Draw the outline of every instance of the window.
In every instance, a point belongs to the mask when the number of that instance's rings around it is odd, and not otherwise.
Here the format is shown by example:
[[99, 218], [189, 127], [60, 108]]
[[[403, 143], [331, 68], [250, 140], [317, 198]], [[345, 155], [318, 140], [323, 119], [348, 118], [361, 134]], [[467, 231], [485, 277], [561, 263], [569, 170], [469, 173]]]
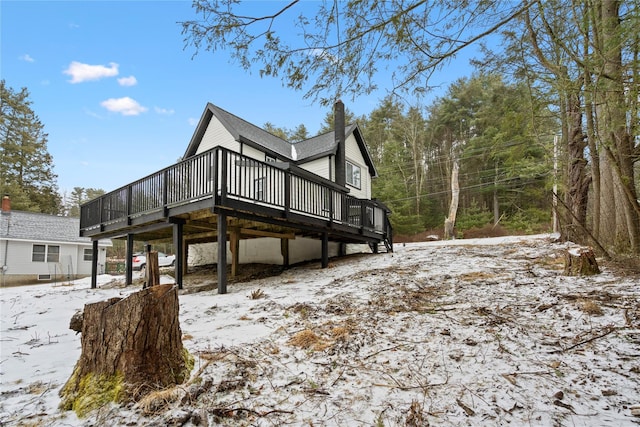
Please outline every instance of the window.
[[265, 162], [276, 162], [276, 158], [268, 155], [265, 155]]
[[35, 245], [34, 243], [32, 253], [32, 262], [43, 262], [45, 261], [46, 253], [46, 246], [44, 245]]
[[55, 245], [44, 245], [34, 244], [32, 251], [32, 262], [50, 262], [59, 262], [60, 254], [60, 247]]
[[84, 249], [83, 258], [84, 261], [92, 261], [93, 257], [93, 250], [91, 249]]
[[265, 178], [259, 178], [255, 180], [254, 188], [255, 198], [255, 199], [259, 201], [264, 201], [265, 194], [264, 192], [264, 188]]
[[358, 166], [349, 162], [346, 162], [346, 182], [350, 185], [359, 189], [361, 188], [361, 168]]
[[59, 262], [59, 251], [60, 247], [59, 246], [55, 246], [49, 245], [47, 249], [47, 262], [55, 262], [55, 263]]

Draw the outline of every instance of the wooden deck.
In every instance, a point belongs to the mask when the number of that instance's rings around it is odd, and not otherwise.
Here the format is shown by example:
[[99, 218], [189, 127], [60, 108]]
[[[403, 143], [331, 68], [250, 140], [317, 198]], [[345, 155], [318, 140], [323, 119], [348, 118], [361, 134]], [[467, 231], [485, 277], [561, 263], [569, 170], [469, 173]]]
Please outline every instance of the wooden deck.
[[[180, 286], [185, 262], [185, 246], [194, 243], [217, 241], [225, 246], [229, 235], [233, 244], [239, 239], [258, 237], [279, 237], [283, 239], [305, 236], [321, 239], [323, 243], [323, 266], [326, 262], [326, 247], [329, 241], [345, 243], [366, 243], [375, 248], [382, 243], [390, 250], [392, 246], [392, 231], [388, 217], [389, 212], [383, 204], [350, 196], [344, 188], [289, 163], [259, 161], [220, 147], [211, 150], [185, 160], [104, 195], [81, 206], [80, 235], [92, 238], [96, 249], [98, 238], [126, 238], [130, 249], [135, 239], [147, 242], [173, 240], [176, 252], [176, 280]], [[219, 252], [218, 265], [226, 265], [226, 250]], [[218, 271], [219, 290], [223, 292], [220, 281], [227, 281]], [[127, 274], [130, 282], [131, 269], [128, 265]]]

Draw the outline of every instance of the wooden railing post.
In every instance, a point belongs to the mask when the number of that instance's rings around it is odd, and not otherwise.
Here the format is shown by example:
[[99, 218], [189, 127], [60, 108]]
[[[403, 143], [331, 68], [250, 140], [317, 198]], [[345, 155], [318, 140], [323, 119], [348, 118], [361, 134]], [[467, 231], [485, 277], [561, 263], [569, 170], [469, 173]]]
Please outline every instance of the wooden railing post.
[[104, 196], [101, 196], [99, 200], [99, 224], [101, 229], [103, 225], [104, 220], [103, 222], [104, 201]]
[[221, 186], [220, 192], [221, 204], [224, 205], [226, 204], [227, 192], [228, 171], [228, 167], [227, 163], [228, 155], [227, 151], [223, 149], [221, 152], [222, 153], [221, 158], [221, 179], [220, 188]]
[[167, 186], [168, 180], [168, 171], [169, 170], [165, 169], [162, 176], [162, 202], [163, 216], [166, 217], [168, 216], [168, 184]]
[[288, 215], [290, 211], [291, 201], [291, 184], [292, 174], [287, 171], [285, 171], [284, 194], [285, 202], [284, 206], [285, 216], [289, 216]]
[[126, 210], [127, 220], [127, 224], [130, 225], [131, 224], [132, 204], [132, 186], [128, 184], [127, 189]]
[[211, 191], [213, 203], [215, 206], [217, 199], [217, 193], [219, 181], [218, 177], [219, 163], [219, 155], [220, 149], [216, 148], [211, 157], [212, 163], [210, 166], [210, 170], [212, 175], [212, 179], [210, 178], [212, 182], [211, 187]]
[[328, 188], [329, 196], [329, 221], [332, 225], [334, 221], [334, 217], [335, 203], [334, 201], [335, 193], [331, 188]]

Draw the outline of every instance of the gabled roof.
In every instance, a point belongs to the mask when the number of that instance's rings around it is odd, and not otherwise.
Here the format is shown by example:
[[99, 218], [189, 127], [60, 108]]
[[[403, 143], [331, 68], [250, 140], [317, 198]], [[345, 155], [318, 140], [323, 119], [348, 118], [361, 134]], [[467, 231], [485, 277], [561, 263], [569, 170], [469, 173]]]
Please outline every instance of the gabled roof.
[[236, 141], [246, 143], [262, 150], [266, 149], [270, 152], [286, 159], [291, 160], [291, 144], [284, 140], [210, 103], [208, 103], [183, 158], [187, 158], [195, 154], [212, 117], [216, 117], [233, 137]]
[[[335, 155], [337, 147], [334, 130], [293, 144], [274, 135], [265, 130], [242, 119], [213, 104], [208, 103], [202, 115], [197, 127], [184, 155], [185, 159], [196, 154], [199, 145], [212, 118], [216, 117], [229, 133], [239, 142], [244, 143], [266, 152], [282, 160], [298, 164], [308, 162], [324, 156]], [[348, 137], [353, 133], [372, 177], [376, 177], [377, 173], [361, 132], [357, 124], [353, 124], [345, 127], [345, 136]]]
[[[66, 217], [53, 215], [12, 210], [9, 214], [4, 212], [0, 214], [0, 238], [11, 240], [27, 240], [37, 242], [64, 242], [90, 245], [92, 241], [89, 237], [79, 237], [80, 222], [79, 218]], [[100, 245], [112, 246], [110, 240], [100, 240]]]
[[[298, 157], [298, 163], [304, 163], [310, 161], [329, 155], [335, 155], [338, 147], [336, 142], [334, 130], [294, 144]], [[377, 173], [370, 154], [367, 148], [358, 124], [352, 124], [345, 127], [345, 137], [348, 138], [352, 133], [358, 144], [364, 160], [368, 167], [372, 177], [376, 177]]]

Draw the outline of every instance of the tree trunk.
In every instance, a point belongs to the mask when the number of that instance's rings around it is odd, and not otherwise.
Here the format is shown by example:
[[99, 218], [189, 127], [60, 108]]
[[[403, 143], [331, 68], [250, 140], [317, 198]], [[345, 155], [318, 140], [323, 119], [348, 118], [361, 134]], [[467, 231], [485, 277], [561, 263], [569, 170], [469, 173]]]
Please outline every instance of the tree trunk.
[[82, 352], [72, 375], [60, 392], [62, 399], [61, 407], [68, 410], [73, 409], [80, 416], [111, 401], [119, 402], [137, 400], [149, 392], [182, 383], [186, 380], [192, 367], [193, 360], [182, 344], [178, 317], [179, 309], [177, 288], [173, 285], [158, 285], [140, 291], [123, 298], [113, 298], [109, 300], [85, 305], [82, 321]]
[[150, 251], [146, 253], [145, 283], [145, 287], [151, 287], [159, 285], [160, 276], [159, 273], [158, 251]]
[[450, 207], [449, 212], [449, 216], [445, 218], [444, 227], [444, 239], [450, 239], [454, 238], [454, 230], [459, 200], [459, 192], [458, 171], [459, 169], [457, 161], [454, 161], [452, 173], [451, 178], [451, 185], [452, 195]]
[[608, 154], [607, 158], [613, 177], [615, 196], [615, 205], [601, 207], [614, 210], [616, 217], [615, 230], [600, 229], [601, 233], [613, 233], [614, 246], [617, 251], [622, 252], [640, 253], [640, 206], [635, 186], [634, 165], [634, 141], [627, 128], [627, 104], [625, 96], [624, 70], [622, 64], [622, 44], [620, 40], [622, 29], [620, 14], [620, 2], [616, 0], [606, 0], [601, 2], [597, 21], [601, 43], [599, 47], [603, 61], [603, 77], [600, 78], [601, 86], [599, 103], [600, 137]]
[[493, 195], [493, 212], [494, 220], [493, 222], [495, 227], [497, 225], [500, 219], [500, 208], [498, 194], [498, 177], [499, 171], [498, 164], [496, 161], [495, 168], [494, 188]]
[[586, 227], [586, 218], [589, 186], [590, 182], [586, 174], [586, 168], [587, 162], [585, 158], [584, 151], [587, 145], [585, 136], [582, 127], [582, 117], [579, 92], [570, 90], [567, 95], [568, 135], [568, 174], [567, 204], [571, 210], [571, 214], [565, 222], [568, 226], [563, 233], [566, 239], [580, 243], [586, 243], [587, 237], [582, 232]]

